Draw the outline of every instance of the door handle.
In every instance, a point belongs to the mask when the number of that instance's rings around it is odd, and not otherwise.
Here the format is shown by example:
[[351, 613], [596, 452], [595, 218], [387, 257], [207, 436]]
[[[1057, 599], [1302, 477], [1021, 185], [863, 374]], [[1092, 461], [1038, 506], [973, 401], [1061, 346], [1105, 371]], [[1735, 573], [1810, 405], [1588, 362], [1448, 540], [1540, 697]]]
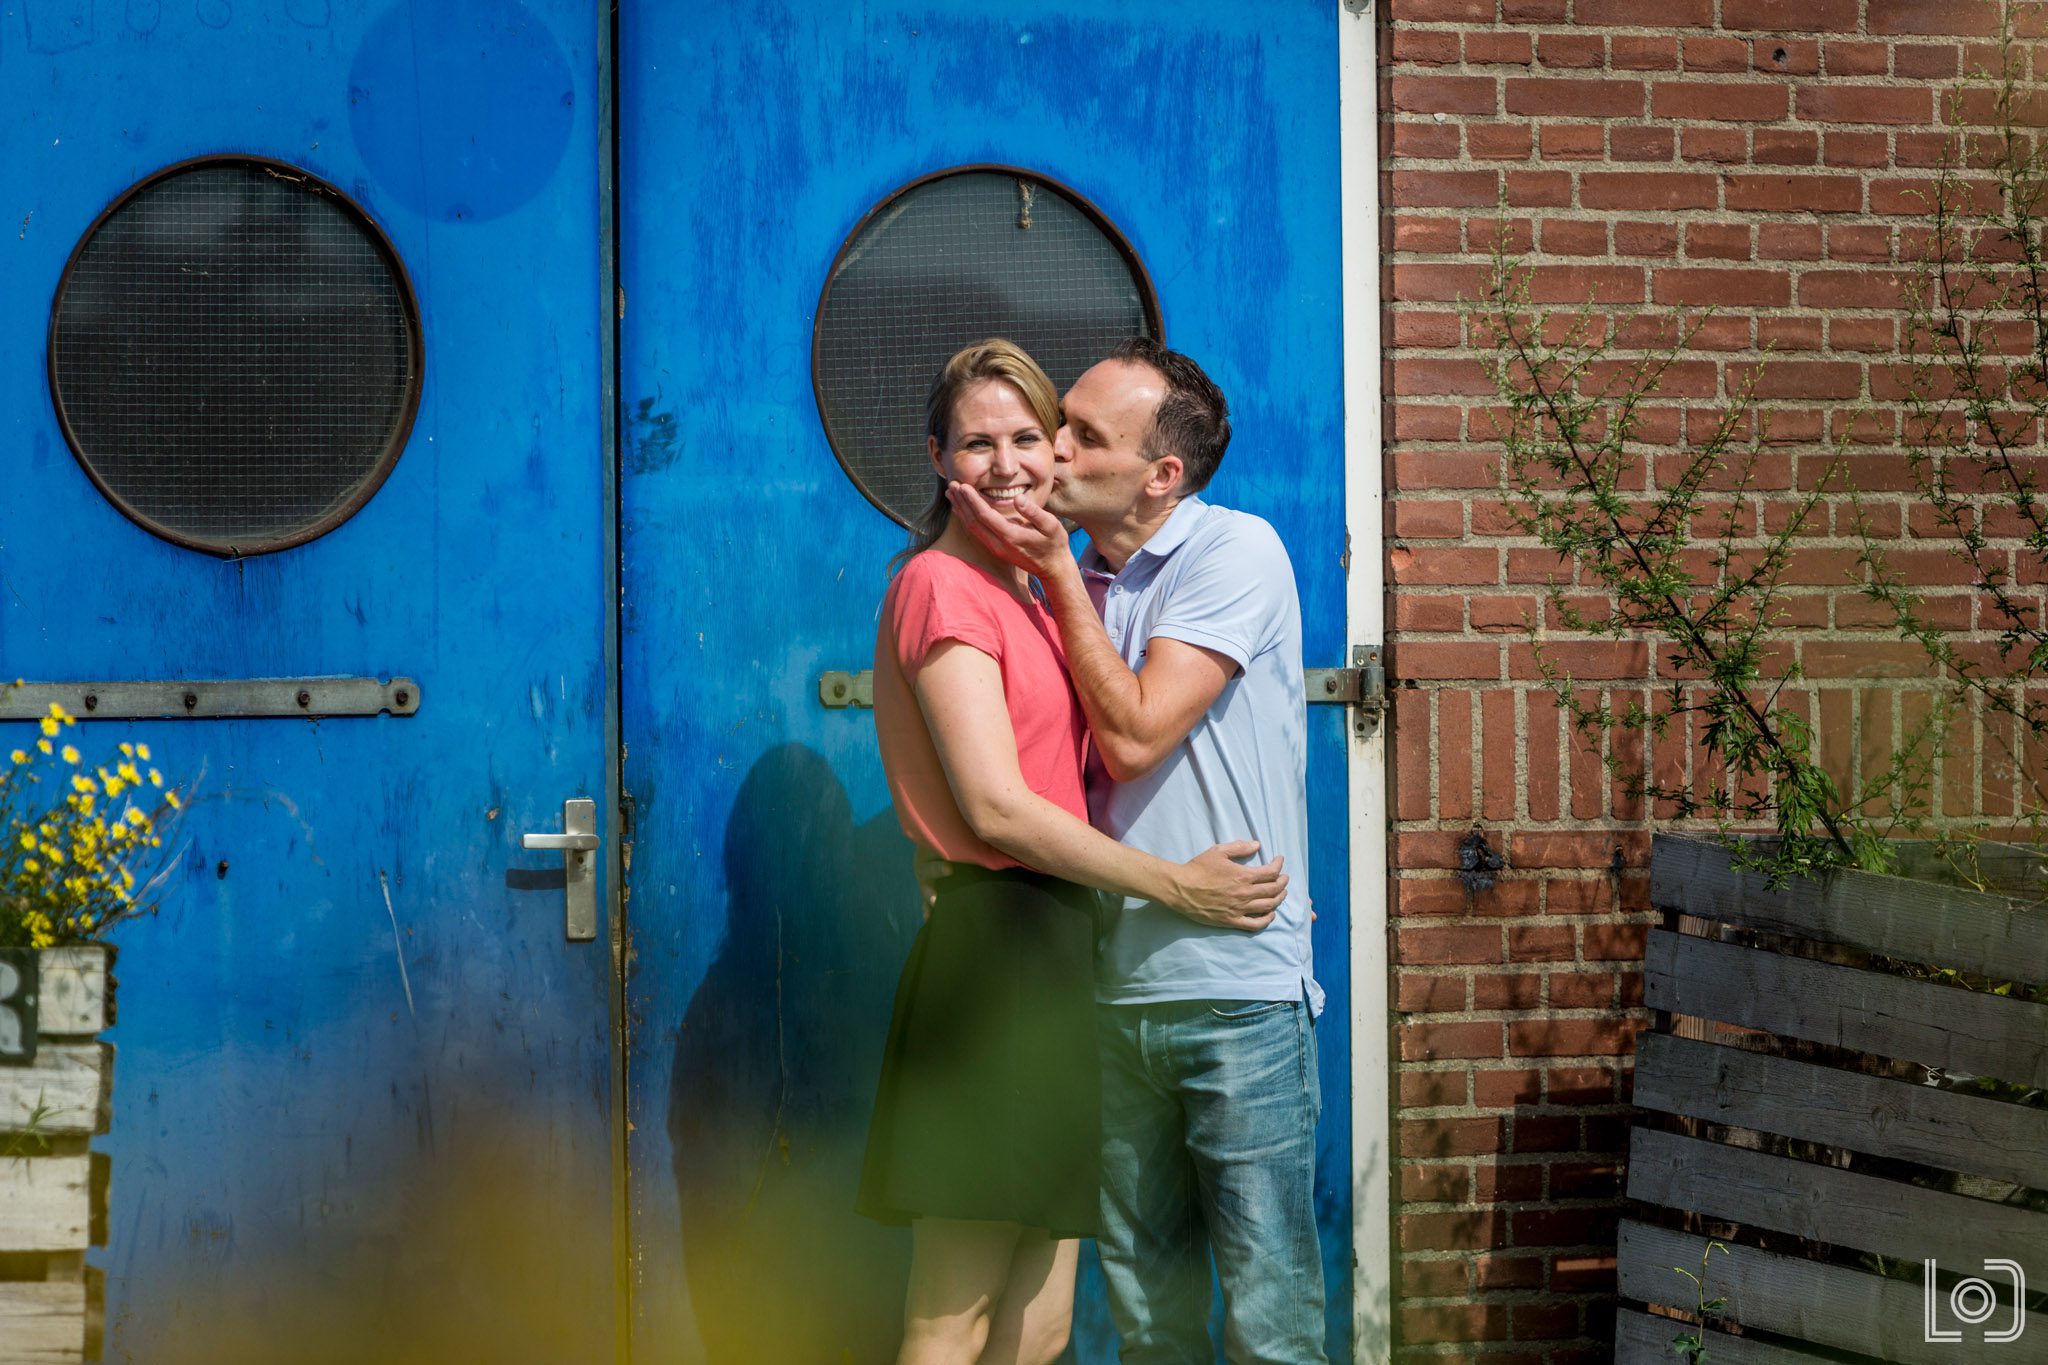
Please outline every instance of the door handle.
[[596, 831], [595, 802], [590, 798], [573, 798], [563, 801], [563, 833], [531, 832], [522, 835], [523, 848], [562, 852], [565, 878], [564, 930], [568, 941], [591, 941], [597, 937], [595, 852], [603, 843]]

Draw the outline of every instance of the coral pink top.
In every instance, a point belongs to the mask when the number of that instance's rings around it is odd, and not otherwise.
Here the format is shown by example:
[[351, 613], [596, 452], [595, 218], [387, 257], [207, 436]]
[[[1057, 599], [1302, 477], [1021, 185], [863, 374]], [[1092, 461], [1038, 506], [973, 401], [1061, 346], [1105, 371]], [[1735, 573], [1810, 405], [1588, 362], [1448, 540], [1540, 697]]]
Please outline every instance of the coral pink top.
[[1055, 622], [1042, 604], [1021, 602], [987, 571], [942, 551], [928, 549], [912, 558], [897, 574], [884, 599], [875, 650], [874, 710], [881, 754], [895, 808], [904, 832], [916, 843], [950, 860], [1003, 869], [1020, 864], [976, 837], [959, 810], [913, 690], [918, 669], [940, 641], [956, 640], [993, 658], [999, 666], [1023, 780], [1032, 791], [1085, 822], [1089, 815], [1083, 780], [1086, 721], [1069, 677]]

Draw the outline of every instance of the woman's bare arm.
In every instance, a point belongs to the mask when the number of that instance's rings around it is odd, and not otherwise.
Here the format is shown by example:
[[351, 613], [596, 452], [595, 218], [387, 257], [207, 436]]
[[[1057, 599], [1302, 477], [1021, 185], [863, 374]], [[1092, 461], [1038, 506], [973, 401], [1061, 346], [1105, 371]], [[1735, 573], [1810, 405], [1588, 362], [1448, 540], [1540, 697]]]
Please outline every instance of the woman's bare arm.
[[982, 840], [1025, 865], [1071, 881], [1165, 903], [1202, 922], [1241, 929], [1263, 928], [1285, 896], [1287, 883], [1280, 860], [1254, 868], [1234, 861], [1258, 851], [1250, 840], [1216, 846], [1186, 864], [1175, 864], [1119, 843], [1029, 789], [1020, 774], [1014, 733], [1003, 699], [1001, 671], [994, 659], [972, 646], [950, 639], [935, 646], [917, 673], [914, 689], [954, 796], [967, 823]]

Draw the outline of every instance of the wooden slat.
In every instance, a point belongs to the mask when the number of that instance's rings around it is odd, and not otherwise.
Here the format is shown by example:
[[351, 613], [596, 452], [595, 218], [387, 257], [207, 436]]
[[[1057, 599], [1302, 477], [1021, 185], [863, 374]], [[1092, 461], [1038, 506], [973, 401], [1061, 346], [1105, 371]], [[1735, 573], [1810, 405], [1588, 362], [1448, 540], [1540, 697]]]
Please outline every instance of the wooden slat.
[[[1955, 1365], [1960, 1360], [1991, 1359], [1995, 1347], [1983, 1346], [1980, 1338], [1966, 1338], [1963, 1347], [1978, 1346], [1977, 1355], [1956, 1345], [1926, 1342], [1921, 1284], [1892, 1280], [1843, 1267], [1785, 1257], [1730, 1243], [1727, 1254], [1714, 1252], [1708, 1266], [1708, 1297], [1727, 1296], [1726, 1319], [1785, 1337], [1864, 1354], [1901, 1365]], [[1670, 1269], [1676, 1265], [1698, 1274], [1706, 1239], [1626, 1220], [1622, 1221], [1616, 1270], [1622, 1298], [1689, 1308], [1695, 1303], [1693, 1285]], [[2048, 1315], [2028, 1313], [2021, 1339], [2011, 1344], [2014, 1361], [2028, 1359], [2034, 1342], [2048, 1341]], [[2001, 1308], [1989, 1325], [1995, 1329], [2009, 1322], [2009, 1310]]]
[[64, 1282], [0, 1282], [0, 1360], [10, 1365], [75, 1365], [85, 1359], [86, 1288], [81, 1281]]
[[2048, 1266], [2048, 1214], [1913, 1186], [1872, 1176], [1639, 1127], [1631, 1134], [1627, 1194], [1640, 1201], [1912, 1261], [1934, 1258], [1946, 1265], [1971, 1265], [1991, 1248], [2028, 1266]]
[[1658, 833], [1653, 838], [1651, 886], [1652, 904], [1711, 919], [1808, 938], [1854, 945], [1872, 951], [2003, 980], [2015, 979], [2033, 984], [2048, 982], [2048, 914], [2002, 897], [1902, 878], [1849, 870], [1836, 871], [1823, 886], [1797, 880], [1772, 890], [1761, 876], [1734, 868], [1734, 851], [1714, 841]]
[[[1691, 1329], [1689, 1325], [1623, 1307], [1616, 1315], [1615, 1365], [1673, 1365], [1672, 1338]], [[1827, 1357], [1712, 1330], [1708, 1331], [1707, 1338], [1709, 1365], [1827, 1365]]]
[[1645, 954], [1645, 1003], [1652, 1008], [1746, 1026], [1804, 1040], [1938, 1067], [1946, 1071], [1990, 1076], [2048, 1089], [2048, 1005], [1922, 982], [1661, 930], [1651, 930]]
[[2048, 1111], [1660, 1034], [1639, 1036], [1634, 1086], [1634, 1102], [1643, 1108], [1778, 1134], [2034, 1187], [2048, 1187]]
[[88, 1245], [91, 1220], [91, 1178], [89, 1157], [82, 1156], [17, 1158], [0, 1161], [0, 1252], [81, 1250]]
[[111, 1081], [111, 1048], [102, 1044], [67, 1044], [41, 1046], [34, 1066], [0, 1068], [0, 1136], [29, 1129], [39, 1104], [47, 1111], [33, 1123], [36, 1131], [53, 1137], [104, 1132], [109, 1110], [107, 1089]]
[[106, 1027], [107, 979], [105, 948], [60, 948], [41, 953], [39, 963], [38, 1032], [45, 1037], [96, 1034]]

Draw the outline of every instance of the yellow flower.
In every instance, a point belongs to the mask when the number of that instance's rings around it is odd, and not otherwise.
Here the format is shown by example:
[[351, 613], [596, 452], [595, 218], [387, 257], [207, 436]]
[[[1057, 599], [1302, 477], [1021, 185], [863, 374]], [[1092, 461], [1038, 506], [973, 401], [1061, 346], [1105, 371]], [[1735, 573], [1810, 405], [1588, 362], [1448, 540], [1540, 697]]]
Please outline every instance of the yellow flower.
[[22, 865], [25, 871], [35, 873], [41, 871], [41, 866], [37, 859], [31, 857], [23, 860]]
[[124, 813], [123, 817], [129, 824], [139, 828], [146, 828], [150, 823], [147, 816], [140, 809], [130, 806]]
[[32, 852], [36, 849], [36, 838], [31, 832], [23, 831], [20, 836], [20, 843], [23, 849]]
[[54, 717], [44, 717], [40, 722], [40, 731], [45, 736], [56, 736], [60, 731], [61, 725]]
[[134, 875], [132, 871], [124, 867], [120, 871], [120, 878], [122, 887], [127, 888], [132, 888], [135, 881]]
[[80, 773], [71, 775], [70, 783], [75, 791], [81, 793], [92, 793], [98, 790], [97, 785], [92, 778], [84, 774]]
[[45, 755], [53, 754], [54, 750], [50, 740], [46, 738], [36, 740], [36, 749]]
[[73, 724], [74, 720], [58, 703], [52, 702], [49, 707], [49, 718], [64, 724]]
[[11, 752], [10, 757], [12, 763], [17, 765], [24, 764], [29, 761], [29, 754], [25, 751], [20, 749], [16, 749]]
[[146, 744], [137, 744], [134, 749], [134, 756], [145, 762], [149, 761], [151, 757], [150, 750]]
[[61, 752], [61, 757], [65, 763], [74, 765], [80, 762], [81, 754], [75, 746], [65, 745]]
[[158, 770], [151, 768], [148, 773], [148, 778], [152, 786], [156, 788], [162, 788], [163, 784], [162, 776]]
[[182, 809], [182, 802], [177, 792], [173, 791], [169, 791], [165, 793], [165, 800], [171, 809], [176, 810]]
[[123, 742], [118, 745], [120, 751], [125, 755], [133, 756], [134, 750], [133, 745], [127, 742]]
[[117, 774], [129, 785], [141, 785], [142, 777], [132, 762], [124, 761], [117, 766]]

